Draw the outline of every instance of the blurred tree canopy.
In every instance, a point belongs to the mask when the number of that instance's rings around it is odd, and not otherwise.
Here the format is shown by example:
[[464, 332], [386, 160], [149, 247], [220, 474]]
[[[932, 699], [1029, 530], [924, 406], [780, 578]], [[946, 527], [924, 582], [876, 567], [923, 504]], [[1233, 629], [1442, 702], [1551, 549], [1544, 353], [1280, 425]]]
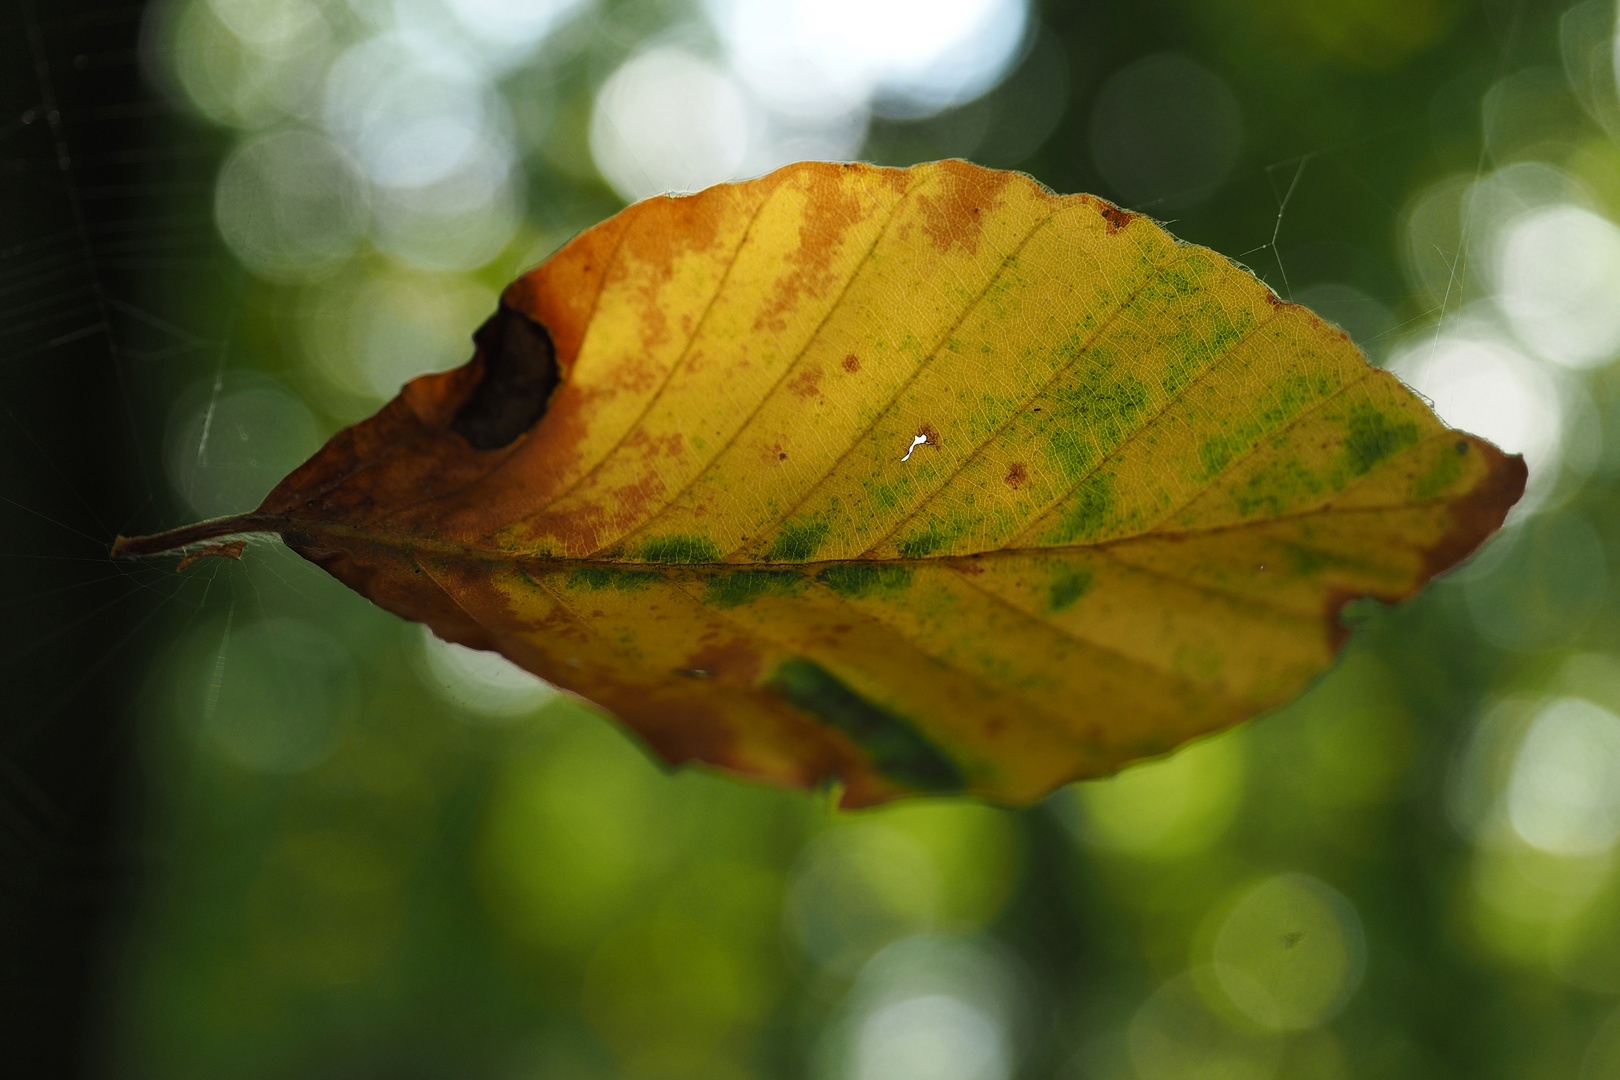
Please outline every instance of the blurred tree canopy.
[[[87, 5], [10, 15], [8, 264], [15, 352], [3, 371], [7, 591], [18, 612], [3, 648], [17, 709], [9, 736], [21, 924], [45, 928], [35, 966], [64, 974], [17, 999], [71, 1010], [85, 1069], [130, 1076], [1098, 1078], [1599, 1077], [1620, 1072], [1620, 633], [1606, 571], [1618, 538], [1620, 157], [1613, 4], [1517, 0], [1282, 0], [770, 4], [432, 0], [162, 0], [133, 14]], [[1397, 610], [1363, 604], [1346, 658], [1301, 699], [1270, 717], [1017, 813], [946, 799], [840, 816], [818, 800], [691, 772], [666, 773], [611, 723], [506, 666], [423, 637], [271, 544], [173, 576], [166, 565], [108, 572], [102, 541], [247, 507], [334, 430], [370, 412], [411, 374], [458, 365], [503, 284], [633, 196], [757, 172], [798, 156], [855, 157], [891, 165], [957, 155], [1114, 200], [1248, 265], [1279, 293], [1322, 311], [1459, 425], [1528, 457], [1527, 503], [1477, 560]]]

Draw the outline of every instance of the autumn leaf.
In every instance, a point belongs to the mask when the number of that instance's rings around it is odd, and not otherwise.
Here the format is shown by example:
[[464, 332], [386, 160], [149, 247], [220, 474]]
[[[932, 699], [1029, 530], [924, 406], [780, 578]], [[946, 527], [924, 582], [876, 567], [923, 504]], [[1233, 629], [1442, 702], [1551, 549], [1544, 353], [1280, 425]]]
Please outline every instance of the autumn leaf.
[[492, 650], [612, 712], [671, 763], [696, 761], [789, 786], [841, 785], [843, 806], [863, 806], [912, 792], [965, 792], [1016, 805], [1280, 705], [1329, 665], [1346, 635], [1338, 613], [1354, 597], [1399, 601], [1479, 546], [1523, 491], [1523, 461], [1444, 425], [1396, 378], [1369, 366], [1345, 335], [1212, 251], [1179, 243], [1156, 224], [1087, 195], [1056, 197], [1025, 176], [949, 161], [902, 170], [811, 162], [687, 197], [647, 199], [588, 231], [507, 289], [466, 367], [413, 380], [379, 414], [337, 435], [250, 514], [117, 545], [118, 554], [138, 555], [249, 531], [269, 531], [376, 603], [461, 644]]

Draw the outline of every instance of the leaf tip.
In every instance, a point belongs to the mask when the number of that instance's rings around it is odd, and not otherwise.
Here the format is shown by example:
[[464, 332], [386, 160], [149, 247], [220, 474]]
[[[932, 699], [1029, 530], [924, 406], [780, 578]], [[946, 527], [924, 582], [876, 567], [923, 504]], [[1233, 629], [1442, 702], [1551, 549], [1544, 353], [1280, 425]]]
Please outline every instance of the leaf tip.
[[1458, 447], [1471, 447], [1486, 457], [1488, 471], [1480, 482], [1451, 505], [1453, 525], [1425, 555], [1427, 573], [1431, 577], [1447, 571], [1470, 556], [1501, 527], [1508, 513], [1523, 495], [1528, 479], [1528, 467], [1522, 455], [1506, 453], [1487, 441], [1473, 436], [1464, 436], [1458, 439]]

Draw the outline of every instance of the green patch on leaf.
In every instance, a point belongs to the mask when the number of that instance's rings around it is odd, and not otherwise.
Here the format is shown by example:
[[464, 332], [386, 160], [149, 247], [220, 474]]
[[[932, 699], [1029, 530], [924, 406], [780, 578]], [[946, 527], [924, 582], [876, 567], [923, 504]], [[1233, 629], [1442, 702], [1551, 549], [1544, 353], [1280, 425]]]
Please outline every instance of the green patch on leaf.
[[827, 567], [815, 576], [817, 580], [845, 598], [854, 599], [876, 596], [893, 597], [903, 595], [911, 586], [914, 574], [913, 568], [906, 566], [877, 565], [866, 563], [839, 563]]
[[620, 569], [609, 567], [580, 567], [570, 573], [567, 580], [567, 587], [592, 591], [614, 590], [619, 591], [633, 591], [645, 588], [659, 576], [655, 572]]
[[923, 558], [942, 548], [948, 542], [948, 538], [943, 532], [931, 529], [901, 541], [897, 546], [902, 556], [909, 559]]
[[1095, 457], [1092, 440], [1080, 430], [1064, 427], [1052, 431], [1047, 441], [1047, 453], [1052, 462], [1065, 478], [1072, 481], [1082, 478], [1089, 469]]
[[1262, 514], [1273, 516], [1283, 513], [1301, 501], [1320, 495], [1325, 488], [1326, 484], [1297, 457], [1270, 464], [1252, 475], [1245, 484], [1233, 490], [1232, 496], [1239, 513], [1246, 517]]
[[920, 790], [942, 792], [961, 790], [964, 780], [960, 769], [945, 753], [926, 739], [911, 723], [864, 698], [817, 663], [801, 658], [784, 660], [765, 685], [789, 703], [848, 736], [883, 775]]
[[1049, 615], [1069, 609], [1088, 592], [1095, 576], [1089, 567], [1078, 567], [1065, 563], [1060, 563], [1054, 568], [1048, 591], [1046, 610]]
[[796, 571], [744, 569], [725, 574], [711, 580], [706, 589], [704, 599], [705, 603], [718, 608], [732, 608], [766, 596], [790, 596], [802, 591], [805, 585], [805, 578]]
[[829, 532], [829, 524], [825, 521], [787, 523], [769, 550], [768, 559], [775, 561], [798, 562], [808, 561], [821, 546]]
[[720, 553], [716, 545], [706, 537], [674, 535], [649, 539], [642, 546], [638, 555], [643, 561], [665, 563], [701, 563], [718, 561]]
[[1088, 539], [1102, 531], [1113, 520], [1115, 509], [1114, 478], [1111, 474], [1099, 473], [1089, 478], [1079, 486], [1069, 500], [1070, 505], [1055, 531], [1054, 540], [1064, 543]]
[[1269, 432], [1277, 430], [1296, 417], [1308, 406], [1331, 393], [1334, 384], [1319, 376], [1310, 378], [1295, 376], [1278, 380], [1271, 389], [1270, 396], [1241, 421], [1230, 424], [1221, 432], [1205, 440], [1199, 450], [1201, 472], [1196, 479], [1208, 480], [1217, 476], [1240, 455], [1250, 451]]
[[1148, 387], [1135, 377], [1126, 373], [1111, 381], [1104, 381], [1108, 372], [1094, 370], [1086, 383], [1079, 386], [1054, 390], [1053, 396], [1066, 418], [1084, 430], [1106, 429], [1115, 435], [1147, 406]]
[[1297, 577], [1312, 577], [1329, 568], [1345, 566], [1345, 560], [1330, 552], [1294, 543], [1285, 543], [1281, 547], [1293, 575]]
[[1202, 470], [1201, 478], [1206, 479], [1218, 475], [1234, 457], [1239, 447], [1238, 441], [1226, 435], [1219, 435], [1206, 440], [1200, 447], [1199, 453]]
[[1364, 475], [1381, 462], [1416, 443], [1419, 437], [1417, 423], [1410, 420], [1392, 420], [1370, 404], [1363, 403], [1357, 405], [1349, 414], [1343, 448], [1347, 466], [1351, 474], [1357, 476]]
[[900, 505], [899, 484], [866, 484], [866, 490], [875, 507], [881, 511], [893, 510]]
[[1235, 323], [1229, 313], [1218, 302], [1200, 305], [1197, 319], [1192, 321], [1192, 327], [1173, 336], [1165, 342], [1171, 357], [1161, 379], [1161, 389], [1167, 398], [1175, 396], [1185, 385], [1243, 338], [1251, 326], [1248, 318]]
[[1417, 480], [1413, 488], [1413, 499], [1420, 501], [1430, 499], [1450, 488], [1460, 476], [1471, 445], [1465, 440], [1459, 439], [1453, 444], [1443, 446], [1436, 452], [1429, 471]]

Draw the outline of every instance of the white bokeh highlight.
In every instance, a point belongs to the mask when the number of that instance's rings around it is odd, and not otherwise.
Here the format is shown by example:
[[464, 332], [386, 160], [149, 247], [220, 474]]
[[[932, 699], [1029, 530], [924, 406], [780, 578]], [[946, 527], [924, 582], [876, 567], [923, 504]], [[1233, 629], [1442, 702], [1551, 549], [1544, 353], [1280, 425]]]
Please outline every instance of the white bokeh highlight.
[[467, 719], [489, 723], [511, 722], [531, 713], [551, 700], [558, 693], [553, 686], [517, 666], [498, 653], [465, 647], [438, 639], [426, 626], [420, 626], [417, 651], [418, 671], [429, 686]]
[[1582, 698], [1559, 698], [1542, 708], [1520, 744], [1505, 794], [1507, 814], [1514, 829], [1524, 841], [1541, 850], [1564, 856], [1592, 855], [1609, 849], [1620, 836], [1620, 717]]
[[711, 0], [709, 8], [735, 70], [761, 102], [771, 109], [791, 116], [825, 118], [872, 105], [888, 116], [923, 117], [976, 98], [998, 82], [1016, 60], [1030, 21], [1025, 0], [776, 0]]
[[1572, 368], [1588, 368], [1610, 362], [1620, 350], [1620, 227], [1581, 207], [1565, 203], [1542, 208], [1520, 216], [1503, 230], [1496, 258], [1496, 300], [1519, 339], [1544, 359]]
[[490, 71], [448, 47], [434, 47], [431, 37], [400, 32], [380, 35], [348, 48], [329, 69], [325, 85], [323, 115], [326, 128], [347, 149], [371, 184], [371, 237], [378, 247], [410, 265], [438, 270], [473, 269], [495, 257], [514, 236], [522, 220], [523, 200], [511, 119], [503, 99], [489, 81]]
[[214, 206], [216, 226], [233, 254], [260, 277], [280, 281], [297, 281], [320, 277], [354, 254], [365, 234], [369, 216], [368, 191], [347, 153], [321, 133], [294, 129], [249, 138], [228, 157], [216, 180]]
[[506, 248], [522, 226], [524, 195], [521, 170], [516, 168], [509, 140], [488, 135], [478, 141], [465, 167], [429, 185], [414, 187], [373, 186], [371, 238], [377, 247], [404, 263], [426, 270], [474, 270], [490, 262]]
[[497, 108], [489, 88], [469, 69], [444, 60], [432, 64], [398, 36], [384, 35], [351, 47], [334, 63], [327, 76], [324, 115], [327, 128], [348, 146], [370, 179], [379, 184], [420, 188], [452, 174], [474, 157]]
[[883, 1006], [866, 1018], [857, 1040], [853, 1076], [858, 1080], [1005, 1080], [1011, 1070], [1005, 1032], [996, 1019], [982, 1010], [952, 995], [936, 993], [907, 998]]
[[495, 79], [529, 62], [550, 34], [586, 8], [586, 0], [372, 0], [363, 6], [371, 11], [370, 23], [393, 31], [408, 43], [412, 49], [431, 61], [459, 63]]
[[559, 24], [584, 6], [583, 0], [444, 0], [445, 6], [466, 31], [479, 42], [503, 54], [531, 49]]
[[633, 57], [613, 73], [596, 96], [590, 130], [591, 153], [603, 175], [622, 196], [631, 201], [662, 192], [691, 192], [739, 176], [762, 120], [739, 86], [723, 69], [678, 48], [654, 48]]
[[270, 53], [283, 53], [296, 46], [299, 39], [324, 21], [319, 5], [312, 0], [207, 0], [208, 6], [216, 17], [241, 41], [259, 51]]
[[1559, 387], [1543, 366], [1482, 325], [1465, 325], [1411, 345], [1392, 358], [1389, 369], [1432, 402], [1436, 412], [1450, 426], [1483, 437], [1507, 452], [1524, 454], [1529, 470], [1533, 496], [1557, 474], [1564, 414]]
[[1000, 951], [987, 941], [918, 934], [891, 944], [866, 962], [841, 1009], [842, 1017], [826, 1030], [817, 1076], [842, 1080], [1006, 1080], [1016, 1069], [1016, 1046], [1009, 1020], [1018, 1014], [1021, 998], [1014, 971]]

